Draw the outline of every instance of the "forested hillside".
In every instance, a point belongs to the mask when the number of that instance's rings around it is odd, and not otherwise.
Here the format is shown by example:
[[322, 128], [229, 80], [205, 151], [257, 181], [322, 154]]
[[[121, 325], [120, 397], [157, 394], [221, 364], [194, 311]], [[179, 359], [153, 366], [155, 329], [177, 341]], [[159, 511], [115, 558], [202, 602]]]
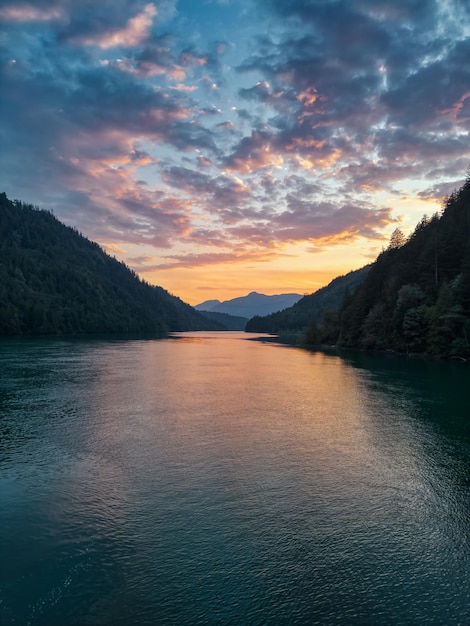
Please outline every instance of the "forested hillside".
[[393, 235], [389, 247], [375, 261], [362, 284], [346, 302], [336, 316], [332, 316], [319, 328], [312, 327], [312, 333], [319, 341], [364, 348], [429, 354], [446, 357], [470, 357], [470, 175], [463, 187], [448, 198], [440, 215], [422, 219], [407, 240], [398, 230]]
[[172, 330], [201, 330], [219, 328], [218, 324], [202, 316], [192, 308], [160, 287], [154, 287], [143, 281], [127, 266], [106, 254], [99, 246], [60, 222], [50, 213], [16, 201], [10, 201], [4, 193], [0, 195], [0, 335], [100, 333], [162, 333]]
[[352, 293], [365, 278], [370, 265], [336, 278], [326, 286], [311, 294], [303, 297], [290, 308], [265, 316], [257, 316], [251, 319], [245, 328], [249, 332], [263, 332], [272, 333], [301, 331], [313, 323], [321, 322], [326, 313], [337, 311], [341, 306], [347, 294]]
[[208, 311], [200, 310], [201, 315], [211, 320], [218, 322], [225, 330], [232, 331], [245, 330], [248, 319], [243, 317], [230, 315], [229, 314], [212, 311]]

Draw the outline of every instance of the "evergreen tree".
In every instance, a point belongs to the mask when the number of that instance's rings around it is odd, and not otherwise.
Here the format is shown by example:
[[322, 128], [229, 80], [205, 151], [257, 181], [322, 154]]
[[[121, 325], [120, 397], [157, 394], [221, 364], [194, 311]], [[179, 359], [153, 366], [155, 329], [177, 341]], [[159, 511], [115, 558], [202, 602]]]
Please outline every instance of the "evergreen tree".
[[62, 224], [50, 213], [16, 201], [10, 201], [3, 192], [0, 196], [0, 335], [86, 333], [164, 333], [170, 330], [222, 329], [217, 322], [206, 319], [189, 306], [160, 287], [154, 287], [139, 279], [135, 273], [117, 260], [109, 256], [95, 243], [88, 240], [75, 230]]

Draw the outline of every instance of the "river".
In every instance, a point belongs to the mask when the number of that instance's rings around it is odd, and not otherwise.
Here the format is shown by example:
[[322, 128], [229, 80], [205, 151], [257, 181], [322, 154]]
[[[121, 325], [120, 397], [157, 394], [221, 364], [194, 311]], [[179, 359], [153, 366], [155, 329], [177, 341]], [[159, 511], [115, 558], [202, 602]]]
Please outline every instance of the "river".
[[470, 566], [469, 365], [317, 352], [257, 341], [245, 333], [183, 333], [161, 340], [79, 339], [1, 340], [0, 345], [0, 623], [49, 626], [213, 624], [338, 625], [454, 625], [470, 623], [469, 592]]

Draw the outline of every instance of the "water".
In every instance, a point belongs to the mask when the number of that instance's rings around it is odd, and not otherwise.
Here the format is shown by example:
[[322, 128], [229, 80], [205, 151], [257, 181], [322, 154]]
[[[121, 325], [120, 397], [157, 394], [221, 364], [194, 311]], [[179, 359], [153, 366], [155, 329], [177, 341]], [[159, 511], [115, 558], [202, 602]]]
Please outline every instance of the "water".
[[121, 341], [4, 340], [0, 345], [0, 542], [0, 623], [41, 625], [292, 624], [440, 624], [470, 624], [469, 591], [469, 369], [467, 365], [314, 353], [250, 340], [242, 333], [194, 333], [163, 340]]

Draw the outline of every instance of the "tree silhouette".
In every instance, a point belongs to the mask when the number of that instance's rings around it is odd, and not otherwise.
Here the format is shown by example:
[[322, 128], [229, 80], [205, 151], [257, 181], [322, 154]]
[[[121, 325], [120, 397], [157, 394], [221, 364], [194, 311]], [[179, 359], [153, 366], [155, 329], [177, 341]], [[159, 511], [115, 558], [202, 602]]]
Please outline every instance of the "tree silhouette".
[[399, 228], [395, 228], [390, 238], [389, 244], [387, 249], [390, 250], [397, 249], [403, 246], [406, 242], [406, 238], [403, 232]]

